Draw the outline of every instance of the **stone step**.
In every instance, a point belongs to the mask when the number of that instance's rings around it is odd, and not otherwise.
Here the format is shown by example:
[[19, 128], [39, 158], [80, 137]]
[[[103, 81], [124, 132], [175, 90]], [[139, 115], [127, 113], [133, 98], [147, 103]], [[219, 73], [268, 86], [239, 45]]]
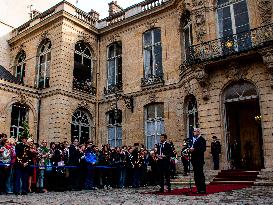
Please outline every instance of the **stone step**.
[[253, 185], [255, 181], [214, 181], [209, 183], [212, 185], [215, 184], [240, 184]]
[[257, 177], [253, 176], [255, 177], [251, 176], [252, 177], [248, 176], [247, 177], [239, 176], [228, 176], [230, 177], [225, 176], [221, 177], [222, 176], [218, 176], [214, 178], [213, 181], [220, 181], [218, 180], [223, 181], [221, 180], [226, 181], [224, 180], [231, 181], [255, 181]]

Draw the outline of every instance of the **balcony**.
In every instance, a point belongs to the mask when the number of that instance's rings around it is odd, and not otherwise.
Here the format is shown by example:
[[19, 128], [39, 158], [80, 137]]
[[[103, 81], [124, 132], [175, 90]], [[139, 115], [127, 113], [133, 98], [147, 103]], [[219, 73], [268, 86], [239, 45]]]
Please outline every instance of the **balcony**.
[[141, 2], [127, 8], [110, 16], [98, 21], [97, 28], [100, 29], [111, 25], [125, 20], [133, 16], [135, 16], [141, 13], [144, 13], [150, 11], [159, 7], [166, 4], [167, 3], [172, 1], [170, 0], [146, 0]]
[[186, 64], [195, 64], [208, 61], [224, 59], [232, 55], [241, 53], [260, 48], [267, 45], [272, 44], [273, 40], [273, 23], [265, 26], [253, 29], [248, 31], [221, 38], [203, 43], [196, 45], [190, 47], [186, 50], [188, 58], [186, 60]]
[[141, 86], [143, 87], [157, 85], [163, 85], [164, 83], [163, 75], [159, 76], [161, 75], [154, 75], [150, 74], [141, 79]]
[[106, 89], [104, 86], [104, 95], [109, 95], [114, 94], [120, 92], [122, 92], [123, 87], [122, 83], [121, 83], [114, 85], [109, 85]]
[[92, 83], [89, 81], [82, 82], [77, 80], [77, 79], [74, 78], [73, 81], [73, 89], [78, 91], [93, 95], [97, 94], [96, 93], [96, 88], [92, 87]]

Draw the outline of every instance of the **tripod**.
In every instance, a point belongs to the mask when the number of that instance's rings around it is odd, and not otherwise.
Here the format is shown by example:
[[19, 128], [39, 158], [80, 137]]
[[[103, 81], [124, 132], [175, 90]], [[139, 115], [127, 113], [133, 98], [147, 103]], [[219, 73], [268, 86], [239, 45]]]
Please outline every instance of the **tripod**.
[[[188, 144], [187, 143], [187, 148], [185, 148], [182, 152], [182, 154], [184, 158], [185, 159], [187, 160], [185, 165], [183, 161], [184, 171], [186, 175], [184, 176], [189, 176], [189, 189], [188, 194], [191, 193], [192, 193], [192, 183], [191, 168], [192, 168], [191, 163], [191, 154], [190, 150], [191, 146]], [[187, 169], [184, 168], [187, 167]]]
[[[188, 160], [188, 166], [189, 180], [189, 189], [188, 194], [192, 193], [192, 183], [191, 168], [191, 155], [190, 150], [188, 150], [188, 157], [189, 155]], [[187, 148], [189, 149], [191, 148]]]

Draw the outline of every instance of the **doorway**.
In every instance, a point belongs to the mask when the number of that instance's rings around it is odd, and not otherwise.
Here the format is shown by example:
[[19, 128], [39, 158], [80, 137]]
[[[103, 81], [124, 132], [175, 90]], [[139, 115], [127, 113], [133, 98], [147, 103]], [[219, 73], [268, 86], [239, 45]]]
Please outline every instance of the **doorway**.
[[233, 95], [232, 98], [227, 98], [227, 94], [225, 101], [226, 123], [226, 133], [228, 133], [226, 136], [228, 160], [231, 168], [235, 169], [254, 170], [259, 170], [264, 167], [263, 150], [263, 144], [261, 124], [261, 118], [259, 102], [258, 96], [255, 87], [251, 84], [246, 82], [240, 85], [236, 84], [237, 90], [233, 89], [238, 96], [237, 97]]

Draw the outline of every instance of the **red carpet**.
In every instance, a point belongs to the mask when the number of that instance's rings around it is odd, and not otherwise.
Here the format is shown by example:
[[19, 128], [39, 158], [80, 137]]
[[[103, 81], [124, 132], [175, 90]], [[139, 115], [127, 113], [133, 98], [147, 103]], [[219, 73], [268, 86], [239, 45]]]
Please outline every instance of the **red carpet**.
[[193, 187], [191, 191], [189, 188], [175, 189], [174, 189], [170, 192], [159, 193], [158, 191], [146, 193], [144, 194], [149, 194], [168, 195], [179, 195], [198, 196], [203, 196], [216, 193], [223, 192], [227, 192], [229, 191], [241, 189], [250, 187], [252, 185], [240, 184], [228, 184], [210, 185], [210, 184], [206, 186], [207, 191], [206, 194], [197, 194], [196, 191], [197, 193], [196, 187]]

